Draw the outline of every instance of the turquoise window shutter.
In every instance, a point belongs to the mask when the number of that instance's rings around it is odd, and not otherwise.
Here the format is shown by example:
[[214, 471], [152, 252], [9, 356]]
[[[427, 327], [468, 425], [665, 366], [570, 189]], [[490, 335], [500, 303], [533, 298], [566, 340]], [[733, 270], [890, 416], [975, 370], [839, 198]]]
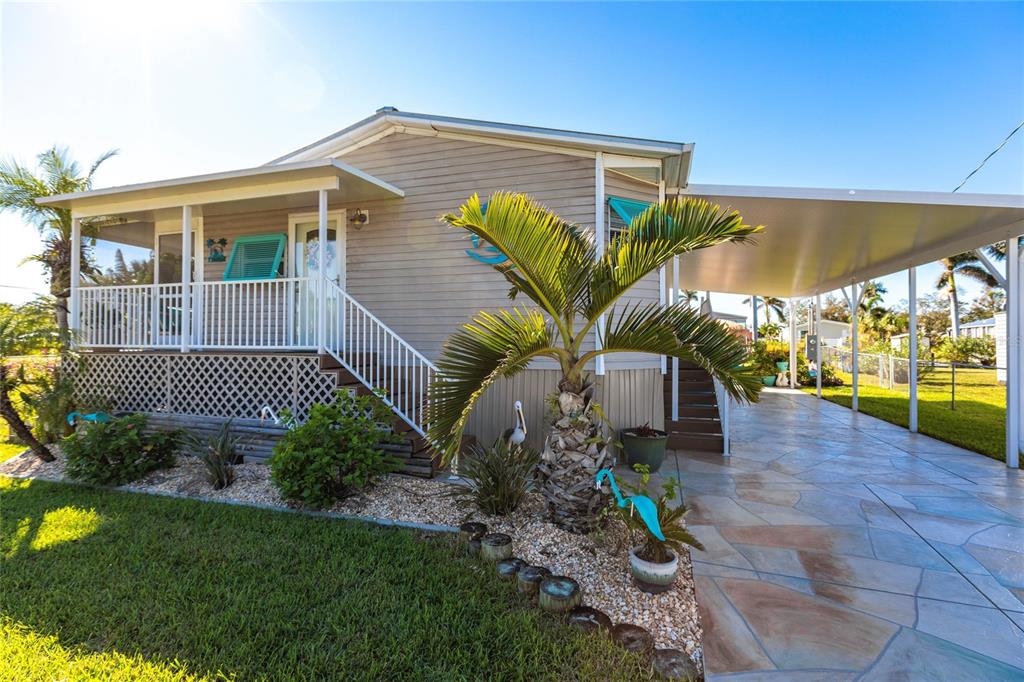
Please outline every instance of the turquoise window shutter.
[[224, 274], [223, 280], [271, 279], [276, 277], [282, 260], [287, 240], [286, 233], [244, 236], [235, 239]]
[[631, 224], [632, 220], [638, 215], [648, 208], [651, 204], [646, 202], [631, 200], [619, 197], [611, 196], [608, 200], [609, 205], [614, 212], [620, 217], [627, 226]]

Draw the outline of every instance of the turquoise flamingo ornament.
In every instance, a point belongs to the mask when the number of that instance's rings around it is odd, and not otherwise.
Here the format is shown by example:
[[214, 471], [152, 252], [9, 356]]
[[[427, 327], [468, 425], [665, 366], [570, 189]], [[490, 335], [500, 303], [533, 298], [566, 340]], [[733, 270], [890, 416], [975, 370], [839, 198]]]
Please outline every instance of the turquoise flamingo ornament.
[[600, 470], [596, 476], [596, 487], [600, 488], [604, 479], [607, 478], [617, 502], [618, 507], [625, 508], [627, 504], [632, 504], [634, 510], [638, 512], [651, 534], [660, 541], [665, 541], [665, 537], [661, 530], [658, 518], [656, 504], [648, 497], [641, 495], [633, 495], [624, 499], [614, 479], [613, 471], [606, 468]]

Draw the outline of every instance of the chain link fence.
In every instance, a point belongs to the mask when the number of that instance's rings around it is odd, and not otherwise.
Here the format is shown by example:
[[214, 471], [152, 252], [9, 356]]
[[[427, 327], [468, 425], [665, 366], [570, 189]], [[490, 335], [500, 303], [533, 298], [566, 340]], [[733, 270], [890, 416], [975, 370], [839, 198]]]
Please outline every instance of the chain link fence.
[[[942, 394], [950, 409], [957, 410], [957, 401], [974, 400], [979, 393], [985, 393], [987, 403], [989, 396], [996, 394], [1003, 385], [1000, 381], [1000, 371], [1006, 368], [978, 364], [941, 362], [925, 359], [918, 359], [918, 377], [919, 391], [927, 391], [932, 394]], [[858, 353], [858, 386], [873, 386], [909, 395], [910, 359], [888, 355], [865, 353]], [[853, 354], [851, 350], [822, 346], [822, 360], [833, 365], [844, 381], [851, 382], [853, 371]], [[1005, 393], [1002, 404], [1005, 410]]]

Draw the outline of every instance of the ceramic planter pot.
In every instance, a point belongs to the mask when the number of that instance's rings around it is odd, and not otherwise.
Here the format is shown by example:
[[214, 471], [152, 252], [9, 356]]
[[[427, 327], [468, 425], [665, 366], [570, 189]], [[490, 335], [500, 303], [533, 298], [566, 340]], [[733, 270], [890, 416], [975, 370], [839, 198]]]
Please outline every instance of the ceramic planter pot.
[[777, 377], [774, 374], [769, 376], [762, 376], [761, 379], [762, 384], [766, 386], [775, 386]]
[[667, 591], [674, 583], [678, 570], [678, 556], [672, 553], [672, 559], [666, 563], [654, 563], [642, 559], [636, 554], [640, 547], [634, 547], [629, 554], [631, 572], [636, 586], [643, 591], [650, 593], [659, 593]]
[[658, 435], [650, 437], [637, 436], [632, 429], [626, 429], [620, 432], [620, 436], [626, 456], [626, 463], [631, 467], [635, 464], [643, 464], [649, 466], [651, 473], [657, 472], [665, 458], [668, 436], [667, 432], [655, 430]]
[[788, 371], [789, 367], [788, 361], [780, 361], [776, 362], [776, 366], [780, 372], [784, 372]]

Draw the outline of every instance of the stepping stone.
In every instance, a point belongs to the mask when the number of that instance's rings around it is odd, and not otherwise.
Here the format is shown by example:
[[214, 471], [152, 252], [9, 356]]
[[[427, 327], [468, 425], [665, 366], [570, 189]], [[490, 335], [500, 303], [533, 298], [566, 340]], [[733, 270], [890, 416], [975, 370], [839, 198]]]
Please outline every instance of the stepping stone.
[[684, 652], [672, 648], [667, 649], [657, 649], [652, 656], [652, 663], [655, 670], [660, 676], [670, 680], [685, 680], [689, 682], [698, 682], [703, 680], [703, 676], [692, 661]]
[[582, 589], [576, 581], [566, 576], [549, 576], [542, 581], [539, 588], [539, 605], [546, 612], [559, 614], [564, 613], [579, 605], [582, 600]]
[[492, 533], [483, 536], [481, 540], [481, 554], [483, 558], [495, 562], [505, 559], [510, 558], [512, 554], [512, 537], [503, 533]]
[[550, 576], [550, 571], [545, 567], [528, 565], [521, 568], [517, 575], [517, 588], [520, 593], [526, 596], [533, 597], [537, 595], [540, 583], [546, 578]]
[[587, 632], [599, 632], [610, 633], [612, 626], [612, 621], [604, 612], [588, 606], [578, 606], [570, 610], [567, 617], [567, 622]]
[[645, 629], [639, 626], [631, 624], [618, 624], [613, 627], [611, 631], [612, 639], [618, 644], [628, 651], [636, 653], [648, 654], [654, 651], [654, 640], [651, 634]]
[[515, 557], [501, 560], [497, 564], [497, 571], [499, 576], [504, 580], [514, 580], [519, 572], [526, 564], [523, 560]]

